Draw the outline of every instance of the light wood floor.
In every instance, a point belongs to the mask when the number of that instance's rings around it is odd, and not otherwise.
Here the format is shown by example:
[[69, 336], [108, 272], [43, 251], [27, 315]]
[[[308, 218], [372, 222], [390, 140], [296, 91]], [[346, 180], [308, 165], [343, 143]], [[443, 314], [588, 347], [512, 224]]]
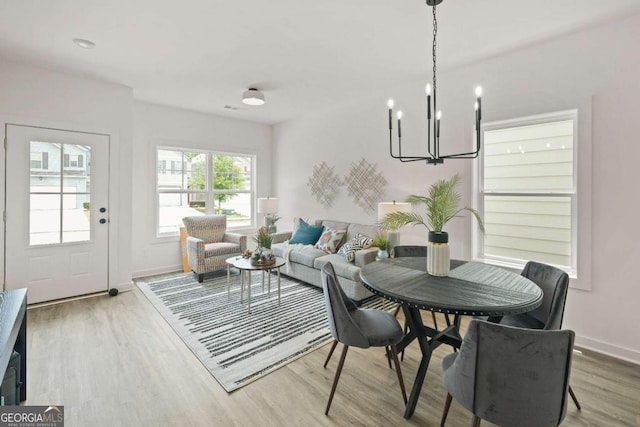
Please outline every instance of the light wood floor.
[[[395, 373], [388, 368], [382, 349], [350, 349], [329, 417], [323, 414], [339, 355], [337, 351], [327, 370], [321, 367], [330, 347], [326, 346], [231, 394], [225, 392], [137, 289], [115, 297], [101, 296], [30, 309], [28, 313], [28, 405], [64, 404], [67, 426], [348, 426], [356, 425], [373, 426], [438, 426], [445, 396], [441, 381], [441, 360], [451, 349], [441, 346], [434, 354], [415, 414], [410, 421], [402, 418], [403, 406]], [[581, 412], [570, 401], [564, 426], [640, 426], [640, 367], [589, 352], [575, 355], [571, 383], [583, 407]], [[407, 387], [411, 386], [417, 368], [419, 352], [417, 347], [408, 349], [402, 367]], [[468, 426], [471, 422], [470, 414], [454, 402], [446, 426]]]

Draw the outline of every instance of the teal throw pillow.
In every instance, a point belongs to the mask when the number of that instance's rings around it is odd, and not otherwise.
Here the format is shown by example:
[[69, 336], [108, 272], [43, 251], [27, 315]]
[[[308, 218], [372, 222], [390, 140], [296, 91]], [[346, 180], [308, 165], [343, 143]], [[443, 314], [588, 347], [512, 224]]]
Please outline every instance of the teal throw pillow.
[[309, 225], [303, 220], [299, 218], [299, 224], [297, 229], [294, 235], [289, 241], [290, 244], [314, 245], [318, 240], [323, 231], [324, 227], [323, 225], [315, 226]]

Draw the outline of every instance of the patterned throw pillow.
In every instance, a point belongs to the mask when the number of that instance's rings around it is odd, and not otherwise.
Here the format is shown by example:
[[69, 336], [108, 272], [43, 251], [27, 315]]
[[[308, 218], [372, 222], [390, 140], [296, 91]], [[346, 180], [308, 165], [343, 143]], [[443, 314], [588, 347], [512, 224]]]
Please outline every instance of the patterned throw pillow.
[[337, 230], [330, 228], [326, 228], [320, 236], [318, 240], [315, 245], [315, 247], [322, 250], [327, 253], [332, 254], [336, 253], [336, 249], [338, 245], [346, 233], [346, 230]]
[[353, 262], [355, 259], [355, 255], [358, 250], [366, 249], [372, 246], [373, 240], [369, 238], [358, 233], [351, 240], [340, 247], [337, 254], [344, 255], [348, 262]]

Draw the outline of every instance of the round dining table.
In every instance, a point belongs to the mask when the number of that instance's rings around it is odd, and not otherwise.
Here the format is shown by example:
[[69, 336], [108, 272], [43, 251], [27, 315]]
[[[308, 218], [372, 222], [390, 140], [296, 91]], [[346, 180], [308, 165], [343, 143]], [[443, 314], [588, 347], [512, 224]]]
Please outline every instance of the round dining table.
[[[361, 271], [361, 279], [365, 287], [375, 294], [401, 304], [409, 329], [396, 349], [400, 352], [416, 339], [419, 344], [422, 357], [405, 410], [404, 417], [408, 419], [413, 415], [421, 391], [433, 350], [443, 344], [449, 345], [456, 349], [462, 345], [460, 330], [461, 316], [481, 316], [497, 323], [504, 315], [524, 313], [534, 309], [541, 305], [543, 296], [542, 290], [533, 282], [518, 274], [503, 268], [482, 263], [452, 260], [449, 275], [442, 277], [429, 275], [426, 268], [426, 257], [403, 257], [383, 260], [365, 265]], [[453, 315], [453, 322], [448, 321], [446, 328], [438, 330], [423, 324], [420, 310], [426, 310]]]

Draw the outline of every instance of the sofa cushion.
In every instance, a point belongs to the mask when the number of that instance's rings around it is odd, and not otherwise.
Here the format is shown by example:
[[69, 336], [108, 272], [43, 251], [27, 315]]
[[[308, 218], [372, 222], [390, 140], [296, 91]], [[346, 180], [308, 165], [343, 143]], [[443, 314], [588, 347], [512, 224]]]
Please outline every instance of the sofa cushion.
[[289, 261], [293, 263], [297, 263], [303, 265], [313, 268], [315, 259], [322, 256], [326, 256], [325, 252], [312, 246], [306, 245], [304, 246], [297, 246], [292, 249], [289, 255]]
[[379, 233], [380, 235], [380, 230], [378, 226], [374, 225], [350, 224], [347, 230], [346, 241], [350, 240], [358, 234], [360, 234], [369, 238], [374, 239]]
[[314, 268], [320, 271], [326, 262], [331, 262], [337, 275], [337, 276], [346, 278], [356, 282], [360, 282], [360, 272], [361, 268], [354, 265], [346, 260], [343, 256], [336, 254], [325, 254], [324, 256], [316, 258], [314, 262]]
[[336, 253], [338, 247], [343, 238], [346, 233], [346, 228], [337, 230], [336, 229], [325, 226], [325, 229], [320, 236], [314, 247], [322, 250], [327, 253], [331, 254]]
[[302, 219], [299, 219], [298, 227], [289, 242], [290, 244], [294, 244], [299, 243], [305, 245], [311, 244], [312, 245], [316, 243], [320, 236], [324, 228], [323, 224], [319, 226], [314, 226], [307, 223]]
[[346, 243], [339, 248], [338, 254], [343, 256], [348, 262], [353, 262], [355, 259], [355, 255], [357, 251], [371, 247], [373, 242], [372, 238], [370, 238], [359, 233], [358, 232], [355, 236]]
[[273, 254], [278, 257], [284, 258], [285, 251], [288, 245], [285, 243], [275, 243], [277, 244], [272, 244], [272, 245], [271, 249]]

